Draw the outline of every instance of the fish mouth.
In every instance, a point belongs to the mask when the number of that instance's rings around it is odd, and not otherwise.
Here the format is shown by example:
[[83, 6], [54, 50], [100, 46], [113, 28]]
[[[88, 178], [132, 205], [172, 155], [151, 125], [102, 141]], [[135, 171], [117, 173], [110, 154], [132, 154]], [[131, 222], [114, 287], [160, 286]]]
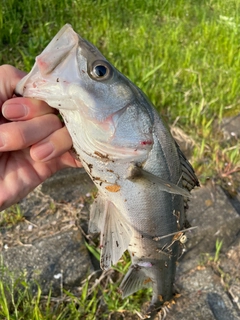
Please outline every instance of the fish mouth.
[[[78, 71], [76, 67], [76, 55], [79, 45], [79, 36], [72, 28], [70, 24], [66, 24], [55, 36], [52, 40], [39, 56], [36, 57], [36, 61], [32, 69], [17, 85], [14, 93], [18, 96], [32, 97], [39, 99], [46, 99], [51, 100], [51, 94], [56, 94], [56, 90], [61, 93], [64, 86], [68, 85], [72, 79], [78, 78]], [[69, 70], [71, 70], [71, 78], [69, 75]], [[56, 86], [53, 85], [54, 81], [56, 82]], [[57, 72], [54, 70], [59, 67]], [[61, 79], [59, 76], [61, 73]]]
[[70, 24], [66, 24], [55, 36], [39, 56], [36, 57], [35, 63], [32, 69], [17, 85], [15, 91], [16, 96], [24, 96], [46, 101], [53, 108], [70, 110], [81, 109], [87, 115], [95, 104], [94, 100], [90, 93], [85, 88], [87, 82], [86, 73], [88, 69], [88, 65], [99, 59], [106, 60], [98, 50], [89, 42], [79, 36], [72, 28]]

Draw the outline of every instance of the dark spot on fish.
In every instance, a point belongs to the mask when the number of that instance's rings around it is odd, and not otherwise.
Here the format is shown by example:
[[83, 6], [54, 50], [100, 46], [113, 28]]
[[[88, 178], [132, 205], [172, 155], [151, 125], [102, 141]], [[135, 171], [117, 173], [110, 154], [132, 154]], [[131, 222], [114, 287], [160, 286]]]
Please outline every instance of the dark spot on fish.
[[141, 234], [141, 238], [144, 238], [143, 234], [142, 236]]
[[56, 82], [59, 82], [59, 78], [58, 79], [57, 77]]
[[61, 105], [62, 104], [58, 104], [59, 108]]
[[102, 182], [101, 181], [99, 185], [102, 186]]
[[107, 169], [107, 171], [113, 173], [114, 171], [110, 169]]
[[134, 264], [130, 267], [133, 269], [137, 271], [141, 270], [141, 267], [139, 265], [135, 264]]
[[133, 251], [132, 254], [133, 258], [135, 255]]
[[150, 282], [152, 282], [151, 278], [148, 278], [144, 280], [143, 283], [145, 285]]
[[91, 169], [93, 168], [93, 165], [91, 164], [87, 164], [90, 170]]
[[80, 157], [77, 152], [74, 148], [73, 145], [70, 150], [75, 159], [80, 160]]
[[119, 244], [117, 240], [116, 243], [117, 247], [119, 247]]
[[93, 177], [92, 175], [92, 179], [95, 180], [100, 180], [100, 177]]
[[105, 155], [97, 151], [95, 151], [94, 154], [104, 160], [105, 158], [105, 160], [109, 160], [109, 156], [107, 155]]

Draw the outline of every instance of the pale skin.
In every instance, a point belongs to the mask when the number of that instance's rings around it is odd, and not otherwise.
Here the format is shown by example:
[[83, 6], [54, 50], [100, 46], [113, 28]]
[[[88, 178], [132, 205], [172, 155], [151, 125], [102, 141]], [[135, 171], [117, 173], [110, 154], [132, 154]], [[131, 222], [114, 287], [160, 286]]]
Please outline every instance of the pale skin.
[[37, 186], [59, 170], [68, 167], [81, 167], [81, 163], [75, 159], [73, 155], [70, 151], [72, 145], [72, 141], [65, 127], [57, 116], [56, 111], [44, 102], [33, 99], [14, 96], [14, 90], [18, 81], [26, 74], [9, 65], [4, 65], [0, 67], [0, 211], [5, 209], [20, 200], [24, 197]]

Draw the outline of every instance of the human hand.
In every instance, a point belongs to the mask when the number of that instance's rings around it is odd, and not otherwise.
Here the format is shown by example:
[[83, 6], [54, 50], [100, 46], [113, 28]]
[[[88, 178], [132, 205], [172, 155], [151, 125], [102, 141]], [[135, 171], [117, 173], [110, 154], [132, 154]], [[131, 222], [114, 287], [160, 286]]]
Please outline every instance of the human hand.
[[18, 81], [26, 74], [9, 65], [4, 65], [0, 67], [0, 211], [17, 202], [25, 196], [38, 185], [59, 170], [68, 167], [80, 167], [81, 163], [74, 158], [69, 150], [73, 144], [65, 126], [63, 126], [54, 109], [50, 107], [44, 102], [33, 99], [21, 97], [14, 97], [14, 90]]

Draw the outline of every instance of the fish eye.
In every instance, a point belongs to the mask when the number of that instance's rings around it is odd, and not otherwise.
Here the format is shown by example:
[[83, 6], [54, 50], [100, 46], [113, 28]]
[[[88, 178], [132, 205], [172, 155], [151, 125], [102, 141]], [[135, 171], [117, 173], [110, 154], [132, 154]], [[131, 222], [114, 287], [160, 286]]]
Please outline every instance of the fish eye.
[[107, 68], [103, 65], [98, 65], [94, 67], [93, 73], [98, 77], [103, 77], [105, 76], [107, 72]]
[[112, 69], [110, 65], [105, 61], [95, 61], [95, 62], [92, 66], [92, 70], [90, 73], [92, 78], [95, 80], [101, 81], [102, 80], [106, 80], [110, 78], [112, 74]]

